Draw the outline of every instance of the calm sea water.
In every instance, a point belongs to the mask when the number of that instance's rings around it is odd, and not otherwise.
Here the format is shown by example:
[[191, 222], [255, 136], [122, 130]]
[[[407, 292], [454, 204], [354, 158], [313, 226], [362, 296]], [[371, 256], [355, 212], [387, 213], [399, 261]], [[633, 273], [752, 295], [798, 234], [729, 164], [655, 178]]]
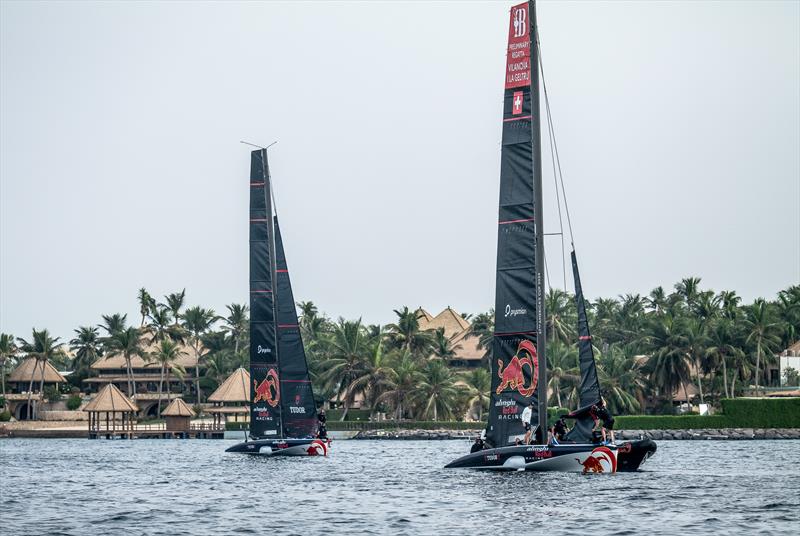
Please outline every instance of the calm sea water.
[[223, 453], [230, 441], [169, 440], [100, 441], [1, 439], [0, 533], [12, 535], [116, 533], [157, 535], [248, 534], [505, 534], [522, 531], [546, 534], [712, 534], [729, 533], [798, 534], [800, 507], [800, 441], [665, 441], [637, 474], [590, 475], [547, 473], [492, 473], [442, 469], [443, 464], [468, 451], [467, 441], [335, 441], [330, 458], [263, 458]]

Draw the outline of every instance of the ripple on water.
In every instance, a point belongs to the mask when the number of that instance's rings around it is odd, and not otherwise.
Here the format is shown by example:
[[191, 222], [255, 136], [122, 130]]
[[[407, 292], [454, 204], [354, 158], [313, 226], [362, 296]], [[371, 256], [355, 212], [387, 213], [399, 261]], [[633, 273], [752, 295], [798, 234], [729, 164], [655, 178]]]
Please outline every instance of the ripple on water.
[[[427, 534], [529, 532], [533, 527], [550, 535], [590, 532], [597, 534], [671, 534], [678, 531], [701, 535], [733, 532], [795, 534], [800, 478], [793, 463], [800, 441], [684, 441], [659, 442], [659, 451], [640, 473], [592, 476], [554, 473], [490, 473], [442, 470], [443, 465], [468, 450], [467, 441], [337, 441], [329, 459], [258, 458], [224, 453], [227, 441], [112, 441], [12, 439], [0, 442], [4, 462], [0, 508], [15, 515], [3, 515], [4, 529], [10, 534], [48, 533], [78, 535], [135, 528], [138, 535], [194, 535], [218, 531], [241, 534], [325, 532], [331, 534]], [[59, 455], [42, 457], [43, 450]]]

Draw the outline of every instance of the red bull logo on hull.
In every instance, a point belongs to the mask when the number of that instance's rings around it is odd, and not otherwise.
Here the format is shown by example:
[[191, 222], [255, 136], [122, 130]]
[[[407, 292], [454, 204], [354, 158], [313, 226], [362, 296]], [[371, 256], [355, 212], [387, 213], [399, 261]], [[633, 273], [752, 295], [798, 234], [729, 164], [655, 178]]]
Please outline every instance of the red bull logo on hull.
[[[524, 340], [519, 343], [516, 353], [505, 367], [502, 360], [498, 358], [498, 374], [500, 382], [496, 390], [496, 394], [500, 394], [507, 389], [516, 390], [523, 396], [528, 397], [532, 395], [536, 390], [538, 378], [538, 357], [536, 349], [532, 342], [527, 340]], [[525, 386], [524, 366], [530, 367], [531, 381], [529, 386]]]
[[615, 473], [617, 465], [616, 455], [612, 450], [605, 446], [601, 446], [594, 449], [588, 457], [583, 462], [578, 458], [575, 459], [583, 466], [582, 474], [586, 474], [590, 472], [595, 473]]

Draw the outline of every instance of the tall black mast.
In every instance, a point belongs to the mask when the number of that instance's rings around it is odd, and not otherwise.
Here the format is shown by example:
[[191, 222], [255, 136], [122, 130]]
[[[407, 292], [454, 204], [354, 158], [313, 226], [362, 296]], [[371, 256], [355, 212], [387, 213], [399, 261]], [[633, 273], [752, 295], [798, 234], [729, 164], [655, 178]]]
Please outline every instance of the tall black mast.
[[531, 65], [530, 91], [531, 97], [531, 140], [533, 167], [535, 235], [536, 291], [536, 335], [539, 364], [538, 373], [538, 413], [540, 438], [543, 443], [547, 441], [547, 396], [548, 392], [547, 379], [545, 298], [546, 291], [545, 282], [544, 249], [541, 151], [540, 118], [538, 30], [535, 7], [535, 0], [529, 0], [531, 27], [530, 35]]

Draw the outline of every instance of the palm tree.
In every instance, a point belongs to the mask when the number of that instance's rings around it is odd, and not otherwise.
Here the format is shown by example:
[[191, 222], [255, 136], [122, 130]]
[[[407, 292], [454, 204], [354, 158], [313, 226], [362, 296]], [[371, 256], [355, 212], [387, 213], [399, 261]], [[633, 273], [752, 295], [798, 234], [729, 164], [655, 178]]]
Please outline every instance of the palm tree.
[[459, 391], [454, 382], [453, 373], [443, 360], [437, 359], [431, 359], [425, 363], [422, 373], [423, 377], [418, 386], [414, 397], [421, 403], [421, 416], [425, 418], [432, 416], [433, 420], [437, 421], [440, 415], [446, 418], [452, 416], [453, 410]]
[[706, 359], [706, 345], [707, 339], [703, 324], [695, 318], [688, 318], [684, 324], [684, 334], [686, 346], [686, 352], [688, 361], [694, 364], [696, 379], [701, 403], [704, 403], [704, 395], [702, 387], [701, 375], [708, 367]]
[[[167, 370], [177, 366], [175, 363], [181, 355], [185, 355], [185, 352], [181, 349], [177, 343], [169, 339], [161, 340], [156, 352], [153, 355], [154, 361], [160, 365], [160, 372], [158, 394], [157, 415], [160, 420], [161, 414], [161, 402], [162, 398], [164, 377]], [[170, 395], [168, 394], [167, 400], [169, 403]], [[168, 392], [171, 393], [168, 382]]]
[[699, 285], [702, 279], [695, 277], [688, 277], [690, 278], [685, 278], [675, 285], [676, 294], [677, 294], [682, 298], [684, 303], [690, 311], [693, 307], [699, 295]]
[[326, 387], [343, 397], [344, 410], [340, 420], [344, 421], [356, 394], [355, 390], [347, 388], [362, 376], [366, 368], [365, 364], [369, 358], [369, 350], [365, 335], [365, 331], [360, 319], [356, 321], [346, 321], [341, 317], [333, 329], [328, 359], [322, 363], [323, 370], [321, 378]]
[[2, 333], [0, 336], [0, 382], [2, 385], [2, 394], [4, 401], [6, 396], [6, 390], [5, 375], [7, 363], [16, 353], [18, 349], [15, 344], [13, 335]]
[[392, 404], [395, 410], [395, 419], [399, 420], [403, 418], [406, 408], [403, 404], [407, 401], [411, 401], [414, 394], [417, 390], [417, 386], [424, 381], [424, 377], [420, 369], [417, 361], [408, 350], [402, 350], [397, 353], [392, 367], [388, 369], [386, 377], [381, 382], [382, 392], [375, 402], [379, 404], [385, 402]]
[[547, 314], [546, 325], [548, 341], [568, 343], [574, 339], [577, 313], [575, 309], [574, 302], [568, 293], [563, 290], [556, 288], [550, 288], [545, 299], [545, 307]]
[[445, 335], [444, 328], [439, 328], [434, 331], [432, 343], [433, 349], [433, 356], [439, 358], [446, 360], [451, 360], [456, 356], [456, 352], [461, 348], [461, 344], [453, 344]]
[[127, 314], [121, 314], [118, 313], [110, 315], [101, 315], [104, 323], [99, 326], [106, 331], [108, 337], [110, 337], [117, 333], [126, 329], [126, 324]]
[[[21, 338], [18, 339], [21, 349], [36, 360], [36, 364], [40, 365], [41, 369], [39, 388], [39, 394], [43, 402], [45, 371], [47, 362], [62, 352], [59, 342], [60, 337], [51, 337], [47, 329], [38, 331], [34, 328], [32, 332], [32, 336], [31, 343]], [[28, 419], [31, 419], [31, 409], [32, 391], [36, 367], [35, 365], [32, 369], [29, 386], [27, 405]]]
[[771, 356], [780, 342], [779, 331], [779, 326], [777, 322], [773, 322], [770, 313], [768, 304], [763, 298], [759, 298], [750, 306], [745, 309], [745, 314], [744, 325], [747, 333], [746, 342], [755, 345], [756, 353], [755, 376], [755, 387], [756, 395], [759, 395], [760, 383], [760, 367], [762, 358], [765, 351]]
[[488, 312], [479, 314], [475, 316], [471, 325], [470, 330], [472, 334], [478, 337], [479, 341], [478, 346], [485, 351], [484, 359], [491, 360], [492, 347], [492, 343], [494, 336], [494, 310], [490, 309]]
[[784, 341], [785, 346], [789, 346], [797, 339], [800, 328], [800, 285], [794, 285], [778, 293], [777, 311], [784, 333]]
[[468, 406], [470, 410], [477, 406], [477, 416], [479, 421], [482, 421], [483, 408], [488, 405], [490, 398], [491, 380], [491, 376], [489, 371], [483, 368], [477, 368], [462, 373], [462, 380], [468, 392]]
[[671, 404], [673, 394], [678, 386], [683, 386], [685, 396], [688, 403], [688, 394], [686, 386], [686, 382], [689, 377], [689, 369], [686, 357], [686, 338], [681, 330], [682, 326], [679, 321], [669, 314], [667, 314], [654, 320], [651, 325], [648, 343], [652, 353], [645, 367], [645, 371], [651, 380], [658, 388], [662, 389], [664, 394]]
[[151, 337], [149, 343], [151, 344], [165, 340], [170, 339], [182, 342], [184, 337], [183, 329], [180, 326], [173, 323], [170, 309], [162, 304], [156, 304], [150, 311], [148, 315], [149, 321], [147, 328]]
[[555, 401], [558, 407], [563, 407], [561, 395], [564, 383], [570, 383], [574, 386], [579, 385], [580, 377], [580, 372], [578, 368], [578, 355], [577, 348], [573, 345], [568, 345], [560, 342], [556, 342], [548, 346], [547, 355], [547, 363], [548, 387], [555, 397]]
[[181, 315], [180, 311], [184, 306], [186, 290], [185, 287], [182, 291], [169, 294], [165, 296], [167, 308], [170, 310], [174, 321], [174, 325], [178, 326]]
[[638, 412], [641, 406], [637, 396], [643, 391], [643, 387], [638, 363], [630, 350], [614, 345], [609, 351], [599, 357], [598, 362], [598, 370], [601, 383], [604, 389], [604, 396], [608, 403], [610, 411], [620, 414], [629, 414]]
[[354, 400], [358, 394], [362, 394], [366, 403], [371, 409], [371, 418], [377, 409], [376, 399], [381, 395], [382, 382], [386, 377], [388, 373], [386, 354], [383, 350], [384, 343], [383, 341], [384, 335], [381, 330], [377, 336], [372, 336], [367, 344], [369, 350], [366, 359], [362, 360], [359, 367], [354, 367], [354, 379], [349, 383], [345, 395], [345, 400]]
[[134, 379], [132, 365], [132, 359], [135, 355], [145, 359], [149, 357], [142, 346], [141, 337], [141, 331], [137, 328], [129, 327], [124, 330], [114, 333], [108, 340], [107, 347], [109, 356], [123, 355], [126, 365], [126, 371], [128, 379], [128, 392], [129, 396], [136, 397], [136, 383]]
[[662, 314], [667, 304], [667, 298], [664, 290], [662, 286], [660, 286], [653, 289], [650, 293], [648, 297], [644, 299], [646, 306], [652, 310], [656, 314]]
[[98, 358], [101, 354], [99, 335], [98, 328], [91, 326], [81, 326], [73, 332], [77, 335], [69, 341], [70, 347], [75, 353], [75, 358], [73, 364], [74, 372], [70, 377], [75, 376], [77, 381], [81, 381], [88, 376], [88, 372], [91, 366]]
[[156, 306], [156, 302], [143, 286], [142, 288], [139, 289], [138, 296], [138, 300], [140, 305], [140, 309], [141, 319], [140, 327], [144, 326], [146, 318], [148, 317], [150, 313]]
[[241, 340], [243, 336], [247, 331], [249, 327], [248, 311], [249, 309], [247, 305], [234, 303], [226, 306], [230, 314], [224, 319], [225, 325], [224, 329], [229, 332], [234, 342], [234, 353], [238, 354]]
[[398, 317], [397, 322], [387, 326], [391, 334], [391, 339], [397, 348], [409, 351], [416, 356], [424, 356], [429, 355], [433, 339], [433, 335], [429, 332], [420, 330], [416, 312], [410, 310], [406, 305], [400, 310], [393, 310]]
[[199, 405], [202, 401], [202, 394], [200, 388], [200, 381], [199, 366], [201, 357], [201, 338], [212, 326], [218, 318], [212, 309], [205, 309], [198, 306], [187, 309], [183, 315], [183, 328], [189, 333], [190, 337], [191, 345], [194, 351], [196, 361], [195, 365], [197, 402]]
[[724, 395], [727, 399], [735, 396], [732, 389], [729, 394], [728, 383], [727, 363], [729, 357], [737, 357], [744, 358], [744, 352], [736, 345], [733, 330], [733, 321], [727, 318], [722, 317], [717, 319], [710, 324], [709, 335], [709, 346], [706, 350], [706, 354], [711, 362], [722, 367]]

